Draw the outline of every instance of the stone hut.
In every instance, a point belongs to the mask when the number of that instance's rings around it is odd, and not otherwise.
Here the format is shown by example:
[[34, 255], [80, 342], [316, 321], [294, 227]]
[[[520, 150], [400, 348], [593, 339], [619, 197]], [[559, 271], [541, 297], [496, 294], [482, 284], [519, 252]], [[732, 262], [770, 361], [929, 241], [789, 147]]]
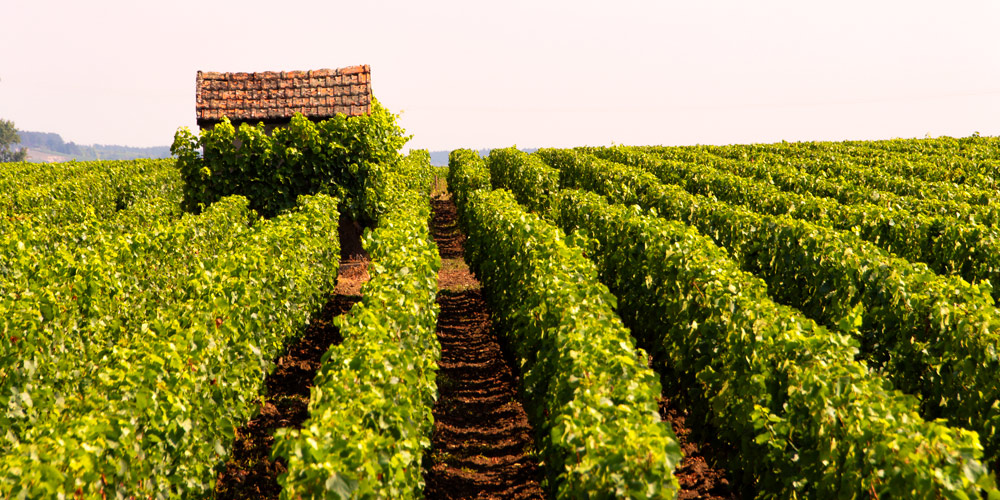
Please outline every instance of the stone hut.
[[244, 122], [252, 124], [263, 122], [269, 132], [278, 126], [287, 124], [295, 113], [301, 113], [308, 118], [315, 121], [331, 118], [340, 113], [350, 117], [369, 114], [371, 109], [371, 81], [369, 64], [335, 69], [325, 69], [306, 71], [243, 73], [197, 72], [196, 101], [197, 123], [201, 129], [210, 128], [226, 117], [236, 126]]

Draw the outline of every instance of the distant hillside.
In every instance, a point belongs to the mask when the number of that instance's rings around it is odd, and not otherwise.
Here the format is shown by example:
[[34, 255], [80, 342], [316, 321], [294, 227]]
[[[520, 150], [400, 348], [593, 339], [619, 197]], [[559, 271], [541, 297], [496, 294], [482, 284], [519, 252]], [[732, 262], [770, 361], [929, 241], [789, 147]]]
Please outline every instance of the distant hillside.
[[[28, 149], [28, 161], [35, 162], [58, 162], [74, 160], [82, 161], [89, 160], [123, 160], [143, 158], [167, 158], [171, 156], [169, 146], [147, 147], [148, 148], [113, 145], [80, 145], [73, 142], [65, 142], [58, 133], [23, 131], [17, 131], [22, 141], [16, 147], [24, 147]], [[450, 150], [430, 151], [431, 164], [437, 166], [447, 166]], [[484, 157], [488, 155], [493, 148], [478, 149], [480, 155]], [[537, 148], [519, 148], [527, 153], [536, 152]]]
[[[430, 151], [431, 160], [431, 164], [435, 166], [448, 166], [448, 158], [450, 151]], [[478, 150], [480, 155], [484, 157], [488, 155], [492, 149], [490, 148]], [[537, 151], [538, 148], [520, 148], [523, 152], [531, 153]]]
[[66, 161], [73, 160], [123, 160], [143, 158], [170, 158], [169, 146], [147, 147], [148, 148], [113, 145], [79, 145], [73, 142], [65, 142], [60, 135], [55, 133], [24, 131], [17, 131], [22, 141], [16, 146], [28, 148], [29, 152], [29, 161], [40, 162]]

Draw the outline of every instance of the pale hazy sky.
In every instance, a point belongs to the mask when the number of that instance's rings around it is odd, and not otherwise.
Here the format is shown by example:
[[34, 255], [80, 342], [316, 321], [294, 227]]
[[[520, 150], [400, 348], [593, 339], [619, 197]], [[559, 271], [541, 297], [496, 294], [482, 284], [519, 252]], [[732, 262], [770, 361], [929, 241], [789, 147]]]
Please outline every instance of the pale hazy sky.
[[517, 145], [523, 147], [623, 144], [685, 144], [939, 136], [1000, 135], [1000, 0], [959, 1], [637, 1], [400, 1], [324, 1], [104, 0], [90, 1], [0, 0], [0, 118], [13, 120], [20, 129], [57, 132], [67, 141], [142, 146], [169, 145], [178, 126], [194, 127], [195, 71], [305, 70], [371, 64], [374, 95], [393, 112], [402, 112], [401, 123], [414, 137], [408, 147], [439, 149]]

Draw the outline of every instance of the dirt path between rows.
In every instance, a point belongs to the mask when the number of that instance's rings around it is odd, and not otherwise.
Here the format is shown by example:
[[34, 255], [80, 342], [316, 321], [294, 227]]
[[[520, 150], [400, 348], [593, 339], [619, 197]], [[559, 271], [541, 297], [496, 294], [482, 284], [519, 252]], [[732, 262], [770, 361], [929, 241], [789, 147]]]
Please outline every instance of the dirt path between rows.
[[348, 312], [352, 305], [360, 299], [361, 287], [368, 279], [368, 259], [361, 245], [360, 236], [363, 228], [343, 217], [340, 222], [340, 237], [341, 255], [336, 288], [321, 311], [313, 316], [302, 337], [293, 343], [286, 354], [278, 359], [274, 372], [265, 381], [266, 389], [264, 403], [258, 416], [237, 430], [230, 458], [217, 478], [216, 499], [278, 499], [281, 489], [276, 478], [287, 470], [283, 460], [271, 460], [274, 431], [282, 427], [299, 428], [308, 417], [308, 406], [311, 388], [323, 354], [333, 345], [339, 344], [342, 339], [338, 329], [330, 323], [334, 317]]
[[544, 499], [540, 483], [542, 472], [534, 451], [533, 433], [518, 394], [519, 381], [492, 329], [490, 314], [478, 282], [469, 271], [462, 254], [463, 237], [457, 226], [455, 207], [451, 200], [436, 199], [431, 202], [434, 209], [432, 230], [442, 258], [438, 300], [440, 308], [437, 333], [443, 351], [437, 378], [439, 397], [432, 411], [435, 419], [431, 448], [424, 461], [426, 499]]

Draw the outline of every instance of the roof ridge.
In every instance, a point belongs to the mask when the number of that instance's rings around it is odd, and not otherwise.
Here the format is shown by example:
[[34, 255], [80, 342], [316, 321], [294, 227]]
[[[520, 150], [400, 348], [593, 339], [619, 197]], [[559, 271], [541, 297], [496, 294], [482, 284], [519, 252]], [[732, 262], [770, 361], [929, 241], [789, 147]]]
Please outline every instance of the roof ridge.
[[198, 124], [204, 127], [217, 122], [226, 117], [235, 122], [252, 121], [279, 122], [288, 120], [296, 113], [301, 113], [311, 119], [327, 119], [341, 113], [350, 117], [370, 114], [372, 101], [370, 67], [366, 64], [333, 69], [249, 72], [220, 72], [198, 71], [196, 79], [196, 112]]

